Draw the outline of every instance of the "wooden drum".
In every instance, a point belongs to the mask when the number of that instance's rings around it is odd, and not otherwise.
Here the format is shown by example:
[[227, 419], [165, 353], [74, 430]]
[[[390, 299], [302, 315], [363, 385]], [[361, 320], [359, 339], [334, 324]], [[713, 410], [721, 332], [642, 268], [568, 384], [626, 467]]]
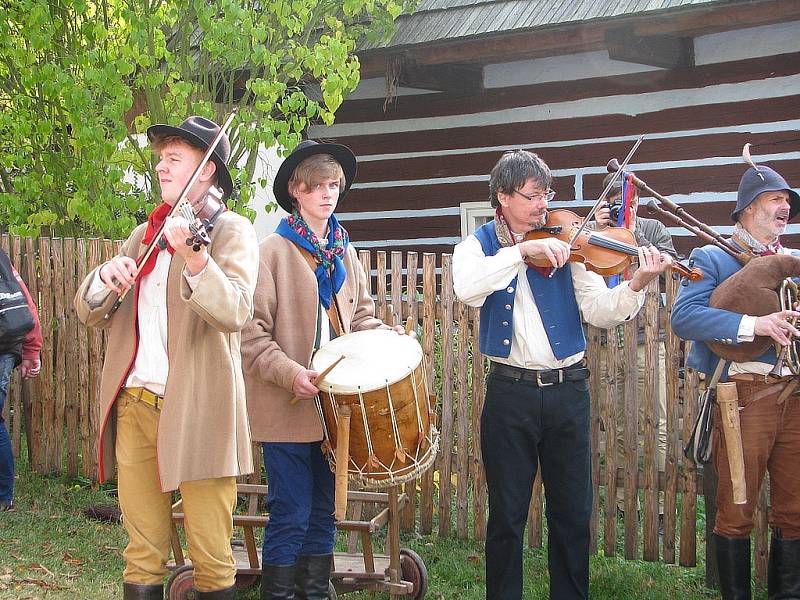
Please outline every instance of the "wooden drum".
[[[323, 420], [325, 436], [324, 449], [335, 471], [343, 473], [343, 465], [337, 465], [337, 460], [347, 462], [347, 473], [351, 479], [371, 487], [388, 487], [415, 478], [432, 466], [438, 449], [439, 434], [435, 426], [435, 404], [429, 396], [421, 346], [413, 337], [392, 331], [375, 329], [346, 334], [331, 341], [316, 352], [310, 368], [321, 373], [338, 359], [345, 357], [317, 384], [321, 391], [317, 403]], [[341, 439], [345, 448], [337, 447]]]

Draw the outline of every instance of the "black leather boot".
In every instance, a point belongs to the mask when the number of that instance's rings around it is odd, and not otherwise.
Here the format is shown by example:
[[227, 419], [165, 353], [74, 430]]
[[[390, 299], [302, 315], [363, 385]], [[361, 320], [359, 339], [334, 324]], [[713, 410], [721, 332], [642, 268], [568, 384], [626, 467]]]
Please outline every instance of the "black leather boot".
[[286, 566], [278, 566], [265, 564], [262, 568], [261, 585], [261, 600], [295, 600], [294, 586], [295, 582], [296, 565]]
[[774, 531], [771, 541], [768, 570], [768, 600], [800, 600], [800, 540], [783, 540]]
[[751, 600], [750, 565], [750, 539], [733, 539], [714, 534], [715, 547], [720, 580], [720, 589], [723, 600]]
[[225, 589], [205, 592], [196, 591], [196, 596], [198, 600], [236, 600], [238, 597], [237, 587], [233, 586]]
[[332, 554], [325, 555], [311, 555], [298, 557], [298, 569], [296, 579], [295, 600], [328, 600], [328, 595], [332, 558]]
[[123, 585], [123, 600], [163, 600], [163, 585], [153, 585], [139, 584], [124, 582]]

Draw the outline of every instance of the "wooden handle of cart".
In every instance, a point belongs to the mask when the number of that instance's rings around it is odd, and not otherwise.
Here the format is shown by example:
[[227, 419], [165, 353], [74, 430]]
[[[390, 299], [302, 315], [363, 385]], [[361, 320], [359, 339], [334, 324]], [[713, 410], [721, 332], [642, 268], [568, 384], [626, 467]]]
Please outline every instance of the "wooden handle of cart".
[[[319, 388], [323, 381], [326, 376], [332, 371], [334, 367], [338, 365], [345, 357], [344, 354], [337, 359], [317, 376], [314, 381], [315, 385]], [[299, 396], [293, 396], [290, 401], [290, 405], [295, 405], [299, 400]]]
[[334, 515], [336, 521], [341, 521], [346, 517], [348, 485], [349, 447], [350, 425], [352, 410], [350, 406], [346, 405], [338, 406], [337, 441], [336, 454], [335, 491], [335, 508]]
[[747, 504], [747, 495], [744, 472], [744, 464], [737, 390], [735, 382], [726, 382], [717, 384], [717, 402], [720, 408], [721, 419], [731, 476], [734, 504]]

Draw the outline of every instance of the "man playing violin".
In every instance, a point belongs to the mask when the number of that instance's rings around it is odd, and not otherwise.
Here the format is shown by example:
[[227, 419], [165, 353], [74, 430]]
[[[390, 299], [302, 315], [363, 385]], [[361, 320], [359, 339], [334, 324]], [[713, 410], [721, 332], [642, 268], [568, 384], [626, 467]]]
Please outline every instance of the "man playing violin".
[[[570, 245], [554, 237], [526, 239], [528, 233], [542, 228], [547, 220], [547, 204], [552, 198], [550, 169], [538, 155], [520, 150], [505, 152], [493, 169], [489, 181], [490, 200], [497, 216], [455, 247], [453, 259], [454, 288], [458, 297], [468, 305], [481, 308], [480, 351], [491, 359], [486, 398], [481, 420], [481, 449], [489, 495], [489, 512], [486, 547], [486, 598], [493, 600], [519, 600], [522, 596], [522, 540], [535, 474], [540, 463], [545, 489], [551, 599], [588, 599], [589, 567], [589, 529], [592, 499], [590, 463], [590, 416], [587, 369], [583, 358], [586, 344], [580, 317], [604, 329], [634, 316], [644, 303], [644, 287], [671, 263], [671, 258], [651, 246], [638, 249], [640, 266], [631, 280], [609, 290], [602, 277], [589, 271], [579, 262], [570, 262]], [[545, 259], [551, 266], [543, 268], [527, 266], [528, 259]]]
[[[75, 306], [80, 320], [91, 327], [108, 328], [108, 343], [101, 384], [101, 422], [98, 445], [100, 481], [110, 478], [116, 461], [120, 504], [129, 542], [124, 552], [123, 597], [127, 599], [161, 600], [170, 546], [172, 492], [180, 489], [188, 544], [198, 599], [235, 599], [235, 563], [231, 552], [232, 512], [236, 502], [236, 477], [253, 471], [240, 353], [240, 330], [251, 317], [258, 261], [256, 234], [249, 220], [226, 210], [215, 219], [210, 245], [193, 250], [189, 222], [184, 216], [167, 216], [182, 194], [220, 128], [203, 117], [190, 117], [179, 126], [153, 125], [146, 131], [159, 160], [156, 167], [163, 203], [124, 241], [120, 253], [90, 272], [76, 293]], [[230, 152], [229, 139], [224, 135], [185, 198], [194, 206], [202, 205], [213, 185], [227, 198], [234, 186], [226, 165]], [[137, 266], [137, 259], [160, 231], [164, 231], [150, 260]], [[111, 319], [106, 317], [112, 304], [126, 290], [130, 290]]]
[[[601, 231], [610, 226], [625, 226], [634, 233], [636, 244], [640, 246], [653, 246], [676, 259], [677, 254], [667, 227], [660, 220], [642, 217], [637, 214], [639, 203], [639, 189], [628, 179], [627, 174], [622, 174], [614, 183], [608, 194], [608, 200], [602, 202], [595, 215], [596, 230]], [[666, 393], [665, 348], [662, 337], [658, 345], [657, 384], [656, 396], [658, 403], [658, 420], [656, 456], [659, 471], [663, 472], [665, 468], [667, 438], [666, 425]], [[637, 350], [638, 360], [637, 395], [643, 401], [645, 381], [645, 347], [643, 343], [643, 324], [640, 320]], [[618, 402], [616, 416], [618, 424], [616, 446], [616, 466], [620, 467], [624, 465], [624, 423], [625, 417], [624, 402]], [[617, 488], [617, 508], [620, 514], [624, 513], [624, 489]], [[619, 214], [617, 219], [613, 219], [611, 207], [626, 207], [627, 213]], [[617, 367], [616, 382], [624, 382], [624, 370], [621, 362]], [[659, 496], [659, 526], [663, 528], [663, 499]], [[601, 348], [601, 371], [606, 372], [606, 348]], [[640, 422], [644, 422], [645, 402], [640, 400], [638, 407]], [[603, 404], [607, 391], [607, 385], [601, 385], [599, 403]], [[610, 173], [603, 181], [603, 189], [609, 184], [615, 175]]]
[[[769, 600], [800, 598], [800, 460], [800, 397], [791, 394], [798, 383], [786, 367], [776, 376], [769, 375], [778, 358], [774, 348], [745, 362], [723, 362], [705, 343], [739, 344], [753, 341], [755, 336], [767, 336], [783, 347], [800, 333], [788, 319], [800, 315], [795, 310], [781, 310], [762, 316], [742, 314], [709, 306], [711, 295], [721, 283], [742, 268], [738, 261], [714, 244], [694, 249], [691, 256], [706, 277], [681, 288], [670, 319], [676, 335], [693, 341], [686, 365], [710, 376], [721, 366], [720, 381], [736, 381], [746, 492], [746, 504], [734, 504], [732, 480], [718, 406], [714, 408], [713, 460], [719, 477], [716, 499], [717, 511], [713, 535], [723, 600], [750, 598], [750, 534], [754, 524], [753, 517], [765, 472], [770, 472], [770, 525], [772, 529], [768, 578]], [[800, 254], [782, 247], [779, 240], [789, 220], [800, 212], [800, 197], [777, 172], [767, 167], [753, 166], [745, 172], [739, 184], [736, 207], [730, 216], [736, 225], [730, 242], [738, 249], [756, 256], [779, 254]]]

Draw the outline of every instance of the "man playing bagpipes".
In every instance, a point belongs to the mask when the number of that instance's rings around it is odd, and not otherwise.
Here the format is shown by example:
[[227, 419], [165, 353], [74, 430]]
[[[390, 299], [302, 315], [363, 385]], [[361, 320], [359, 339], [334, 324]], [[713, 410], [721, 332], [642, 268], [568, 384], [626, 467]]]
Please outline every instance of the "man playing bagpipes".
[[[705, 277], [681, 288], [670, 319], [676, 335], [693, 342], [686, 364], [710, 377], [715, 373], [723, 383], [717, 388], [718, 406], [714, 407], [713, 460], [719, 477], [714, 538], [723, 600], [750, 598], [750, 534], [753, 527], [753, 515], [766, 470], [770, 472], [770, 525], [772, 529], [768, 583], [770, 600], [800, 598], [800, 412], [800, 398], [794, 394], [798, 381], [772, 345], [785, 346], [800, 333], [791, 320], [799, 315], [787, 305], [782, 308], [773, 290], [789, 275], [800, 275], [799, 260], [788, 255], [800, 253], [782, 247], [779, 240], [789, 220], [800, 211], [800, 197], [775, 170], [752, 164], [739, 183], [736, 207], [731, 216], [736, 225], [731, 239], [722, 244], [711, 244], [694, 250], [691, 256]], [[722, 385], [730, 392], [731, 402], [722, 402]], [[742, 440], [736, 439], [737, 424]]]

